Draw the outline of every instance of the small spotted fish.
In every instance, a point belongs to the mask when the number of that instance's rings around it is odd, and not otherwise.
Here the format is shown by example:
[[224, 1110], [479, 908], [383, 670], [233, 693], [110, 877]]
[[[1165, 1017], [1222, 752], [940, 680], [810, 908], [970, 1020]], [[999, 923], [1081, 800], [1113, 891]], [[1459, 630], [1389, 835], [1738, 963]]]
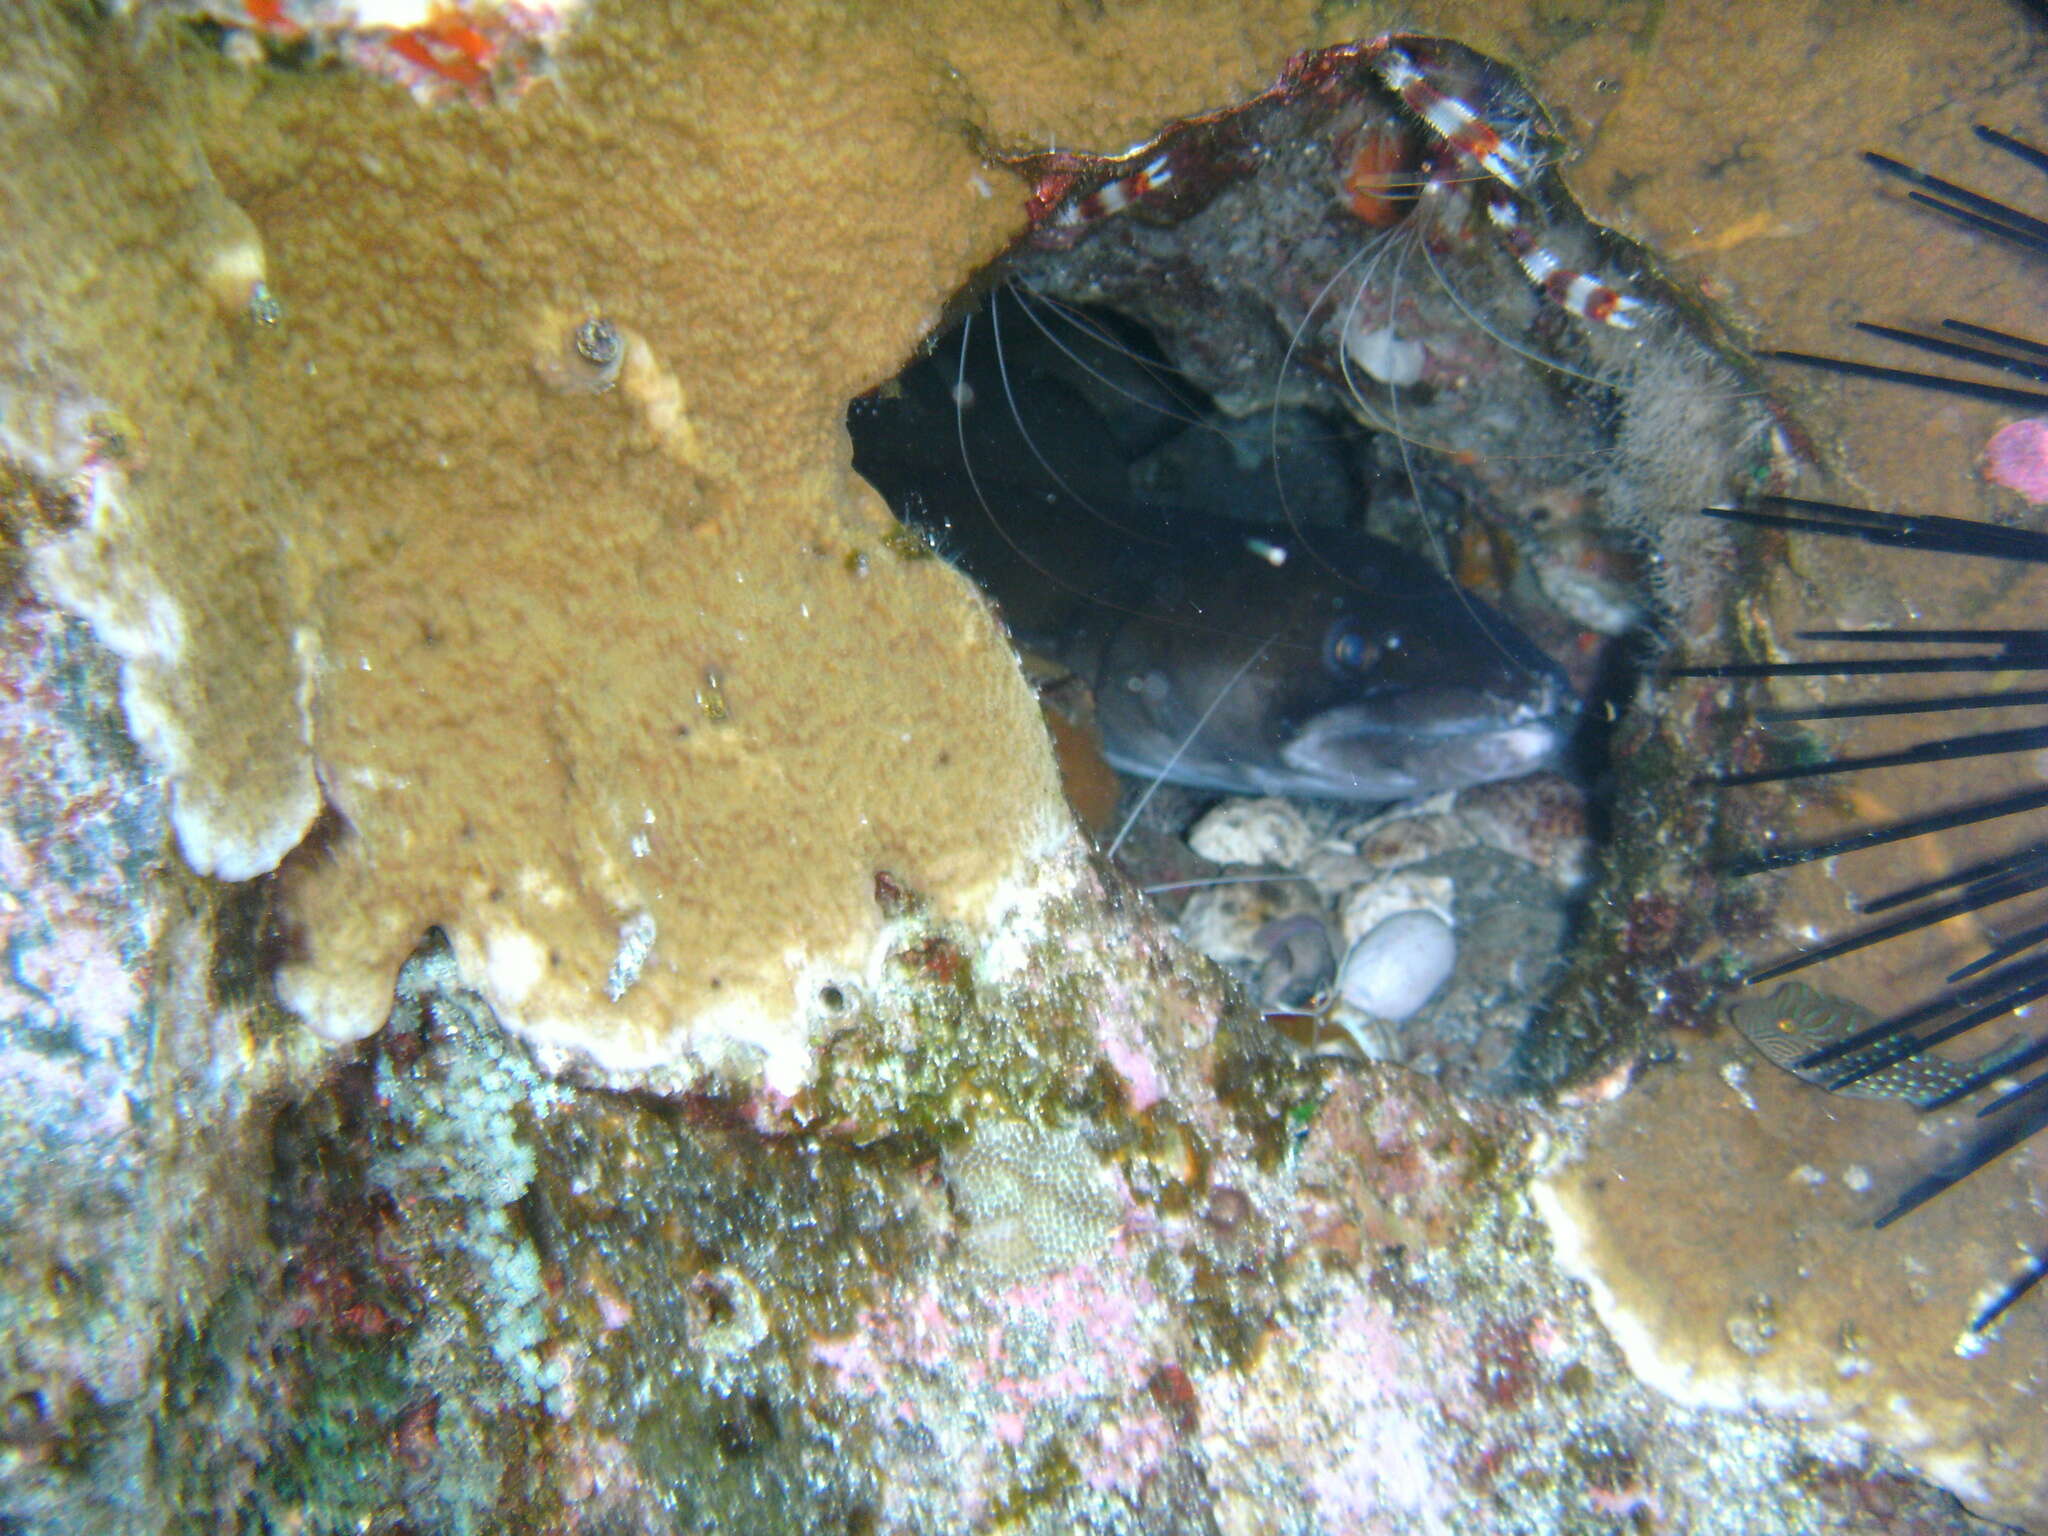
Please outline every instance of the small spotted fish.
[[[1809, 1083], [1822, 1088], [1888, 1048], [1880, 1044], [1809, 1069], [1794, 1065], [1807, 1055], [1860, 1032], [1878, 1021], [1878, 1016], [1869, 1010], [1796, 981], [1783, 983], [1767, 996], [1750, 995], [1726, 1007], [1729, 1020], [1767, 1059]], [[1891, 1065], [1837, 1091], [1844, 1096], [1900, 1099], [1918, 1105], [1944, 1094], [1981, 1070], [1986, 1059], [1964, 1063], [1925, 1053]]]

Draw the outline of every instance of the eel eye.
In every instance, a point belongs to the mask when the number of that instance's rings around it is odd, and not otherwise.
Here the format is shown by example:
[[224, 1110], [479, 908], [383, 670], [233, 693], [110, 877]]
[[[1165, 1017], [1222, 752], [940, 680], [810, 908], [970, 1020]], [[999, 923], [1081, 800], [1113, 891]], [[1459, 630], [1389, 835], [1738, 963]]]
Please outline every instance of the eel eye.
[[1326, 646], [1327, 660], [1334, 669], [1346, 672], [1362, 672], [1378, 660], [1381, 652], [1361, 631], [1349, 625], [1338, 625], [1331, 630]]

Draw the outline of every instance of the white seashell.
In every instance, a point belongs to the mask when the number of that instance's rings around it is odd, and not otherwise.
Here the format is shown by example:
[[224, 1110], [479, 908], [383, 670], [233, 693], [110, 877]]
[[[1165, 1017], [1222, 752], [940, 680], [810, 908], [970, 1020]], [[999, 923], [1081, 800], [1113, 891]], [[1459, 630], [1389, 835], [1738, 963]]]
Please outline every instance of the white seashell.
[[1351, 359], [1379, 382], [1394, 386], [1413, 385], [1422, 379], [1427, 359], [1426, 349], [1421, 342], [1403, 339], [1390, 326], [1371, 330], [1347, 329], [1343, 347]]
[[1268, 923], [1304, 912], [1322, 916], [1320, 906], [1304, 886], [1273, 883], [1249, 883], [1218, 886], [1196, 892], [1175, 924], [1184, 941], [1201, 953], [1223, 964], [1257, 963], [1269, 959], [1269, 948], [1258, 941], [1258, 934]]
[[1433, 911], [1409, 910], [1387, 918], [1353, 945], [1342, 966], [1337, 984], [1345, 1004], [1359, 1012], [1385, 1021], [1400, 1022], [1419, 1012], [1450, 978], [1456, 963], [1456, 941], [1450, 925]]
[[1285, 799], [1228, 799], [1204, 816], [1188, 834], [1188, 846], [1201, 857], [1217, 864], [1274, 864], [1294, 869], [1308, 856], [1315, 838], [1299, 809]]
[[1432, 912], [1449, 925], [1454, 919], [1455, 884], [1448, 876], [1403, 870], [1360, 886], [1348, 893], [1340, 905], [1341, 929], [1345, 943], [1353, 946], [1388, 918], [1402, 912], [1417, 909]]

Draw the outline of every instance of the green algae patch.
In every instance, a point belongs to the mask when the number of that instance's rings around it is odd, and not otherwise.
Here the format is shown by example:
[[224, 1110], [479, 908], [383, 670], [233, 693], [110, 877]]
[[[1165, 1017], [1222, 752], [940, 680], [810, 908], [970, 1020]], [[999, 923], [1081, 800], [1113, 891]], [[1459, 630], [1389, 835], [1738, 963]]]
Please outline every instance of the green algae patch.
[[1315, 1116], [1330, 1070], [1292, 1049], [1271, 1023], [1259, 1016], [1245, 1000], [1219, 1023], [1215, 1085], [1216, 1096], [1229, 1110], [1238, 1128], [1249, 1138], [1262, 1169], [1276, 1169], [1292, 1151]]
[[935, 1148], [988, 1102], [1040, 1117], [1082, 1111], [1099, 1115], [1113, 1101], [1095, 1079], [1102, 1062], [1087, 1022], [1092, 988], [1079, 975], [1049, 977], [1044, 987], [977, 986], [959, 967], [966, 966], [954, 939], [940, 932], [905, 938], [894, 950], [881, 986], [822, 1046], [818, 1086], [800, 1105], [817, 1123], [851, 1126], [860, 1139], [906, 1133]]
[[[879, 1287], [928, 1263], [930, 1239], [911, 1147], [899, 1141], [858, 1149], [801, 1135], [763, 1136], [733, 1102], [562, 1090], [538, 1075], [524, 1046], [497, 1028], [439, 946], [407, 966], [397, 1015], [372, 1048], [278, 1118], [270, 1186], [270, 1252], [247, 1252], [208, 1310], [165, 1340], [166, 1419], [157, 1474], [184, 1526], [341, 1532], [423, 1522], [452, 1533], [503, 1530], [508, 1519], [567, 1520], [571, 1507], [637, 1528], [680, 1509], [717, 1524], [739, 1510], [786, 1509], [789, 1529], [840, 1528], [868, 1498], [844, 1441], [848, 1423], [816, 1395], [811, 1340], [846, 1328]], [[78, 1456], [93, 1454], [83, 1420], [72, 1434]]]

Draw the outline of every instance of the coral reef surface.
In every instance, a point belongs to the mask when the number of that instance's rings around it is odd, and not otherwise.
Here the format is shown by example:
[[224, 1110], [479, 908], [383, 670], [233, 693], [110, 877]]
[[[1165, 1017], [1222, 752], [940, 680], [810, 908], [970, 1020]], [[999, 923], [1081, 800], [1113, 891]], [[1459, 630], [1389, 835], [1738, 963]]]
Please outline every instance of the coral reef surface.
[[[1692, 1], [1383, 6], [676, 6], [596, 0], [514, 92], [413, 90], [284, 36], [253, 0], [234, 36], [161, 8], [37, 0], [0, 19], [0, 523], [0, 849], [7, 970], [0, 1006], [0, 1526], [29, 1533], [264, 1531], [1974, 1532], [2041, 1517], [2037, 1333], [1953, 1352], [1977, 1267], [1948, 1295], [1954, 1252], [1993, 1257], [2039, 1209], [2038, 1167], [2014, 1159], [1940, 1227], [1857, 1230], [1869, 1153], [1811, 1121], [1897, 1125], [1898, 1105], [1828, 1099], [1705, 1031], [1715, 1015], [1711, 808], [1684, 781], [1726, 723], [1711, 699], [1649, 685], [1629, 704], [1621, 777], [1563, 990], [1500, 1078], [1528, 1087], [1616, 1065], [1555, 1105], [1459, 1096], [1413, 1070], [1307, 1055], [1182, 941], [1068, 825], [1035, 702], [987, 610], [944, 566], [904, 547], [850, 466], [844, 403], [891, 374], [974, 270], [1021, 229], [1023, 188], [993, 160], [1077, 144], [1108, 152], [1262, 87], [1291, 53], [1400, 25], [1435, 30], [1519, 66], [1588, 158], [1564, 169], [1579, 199], [1780, 343], [1818, 345], [1851, 294], [1934, 311], [1954, 295], [1939, 262], [1906, 260], [1852, 169], [1855, 149], [1953, 144], [1976, 110], [2039, 105], [2005, 73], [2018, 18], [1964, 1], [1732, 11]], [[1849, 384], [1801, 390], [1797, 410], [1848, 417], [1823, 454], [1850, 479], [2017, 512], [2012, 495], [1965, 479], [1997, 412], [1888, 402]], [[1804, 552], [1759, 570], [1736, 614], [1756, 632], [1903, 607], [1902, 578], [1868, 556]], [[1840, 901], [1817, 871], [1725, 921], [1753, 949]], [[1975, 312], [1996, 324], [2014, 273], [1987, 264]], [[1944, 471], [1914, 433], [1963, 445]]]

